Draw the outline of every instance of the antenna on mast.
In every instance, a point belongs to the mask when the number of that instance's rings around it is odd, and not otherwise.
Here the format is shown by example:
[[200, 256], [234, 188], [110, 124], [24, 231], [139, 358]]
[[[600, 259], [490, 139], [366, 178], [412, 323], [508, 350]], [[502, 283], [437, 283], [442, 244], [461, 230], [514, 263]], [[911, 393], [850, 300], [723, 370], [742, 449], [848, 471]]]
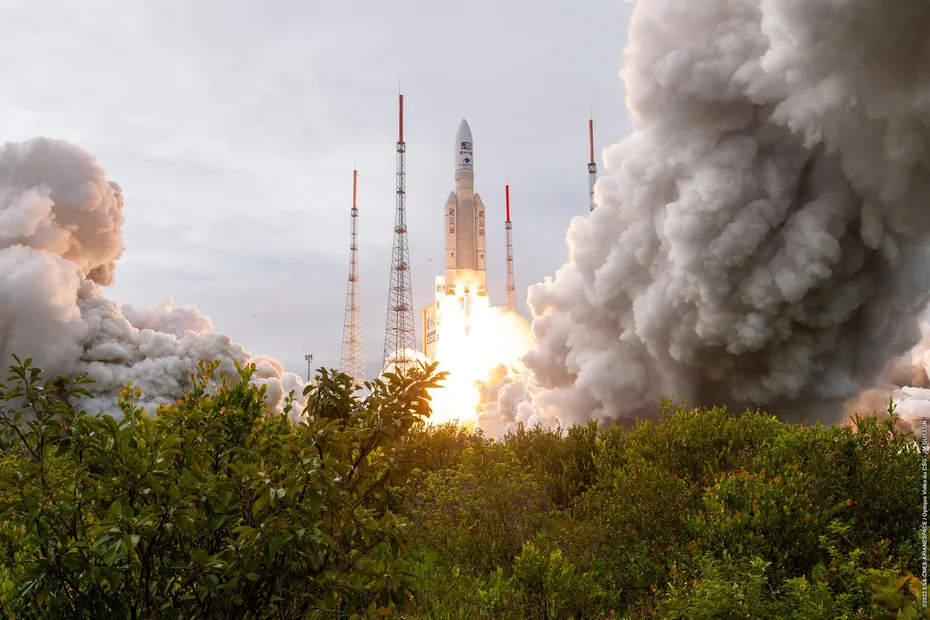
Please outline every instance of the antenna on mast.
[[406, 166], [405, 159], [406, 147], [403, 134], [404, 126], [403, 97], [400, 93], [396, 169], [396, 204], [392, 255], [382, 370], [392, 363], [395, 372], [404, 372], [415, 366], [416, 332], [411, 281], [406, 209]]
[[510, 215], [510, 201], [509, 184], [505, 186], [505, 230], [506, 252], [506, 292], [507, 296], [506, 309], [511, 312], [516, 312], [516, 302], [513, 263], [512, 226]]
[[589, 189], [589, 205], [590, 211], [594, 211], [597, 205], [594, 200], [594, 191], [597, 179], [597, 168], [594, 156], [593, 117], [593, 105], [591, 117], [588, 122], [589, 136], [589, 158], [588, 167]]
[[340, 372], [349, 375], [358, 385], [365, 382], [364, 354], [361, 314], [359, 295], [358, 260], [358, 223], [357, 188], [358, 170], [353, 170], [353, 195], [351, 213], [350, 260], [341, 355]]

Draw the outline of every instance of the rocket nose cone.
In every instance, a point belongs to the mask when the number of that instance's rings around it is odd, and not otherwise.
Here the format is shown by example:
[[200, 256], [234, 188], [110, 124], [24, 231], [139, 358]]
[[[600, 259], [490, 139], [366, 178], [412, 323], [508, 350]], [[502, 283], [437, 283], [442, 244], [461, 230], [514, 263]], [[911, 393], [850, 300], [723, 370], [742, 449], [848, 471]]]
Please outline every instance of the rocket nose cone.
[[466, 120], [462, 119], [457, 131], [456, 138], [456, 142], [472, 142], [472, 136], [470, 128]]

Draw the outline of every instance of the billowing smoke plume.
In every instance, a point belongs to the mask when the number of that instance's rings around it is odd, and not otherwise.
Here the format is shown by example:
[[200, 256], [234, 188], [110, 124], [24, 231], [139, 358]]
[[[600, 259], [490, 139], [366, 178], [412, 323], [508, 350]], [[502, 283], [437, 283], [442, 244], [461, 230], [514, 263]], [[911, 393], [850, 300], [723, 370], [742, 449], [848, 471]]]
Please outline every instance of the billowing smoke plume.
[[527, 390], [535, 416], [571, 422], [589, 418], [616, 419], [654, 415], [661, 397], [687, 398], [690, 403], [759, 406], [790, 419], [842, 420], [844, 403], [872, 386], [887, 362], [909, 351], [921, 338], [917, 317], [927, 303], [930, 277], [930, 3], [918, 0], [883, 3], [872, 0], [639, 0], [634, 13], [623, 69], [635, 131], [603, 154], [609, 173], [596, 186], [597, 211], [574, 220], [568, 232], [571, 259], [553, 278], [529, 289], [535, 347], [524, 359], [531, 373]]
[[[220, 360], [220, 371], [235, 372], [235, 362], [245, 363], [250, 356], [226, 335], [212, 331], [212, 322], [193, 307], [172, 308], [170, 300], [148, 311], [122, 307], [104, 297], [101, 287], [113, 281], [115, 262], [124, 250], [121, 233], [123, 200], [120, 186], [108, 181], [95, 159], [78, 147], [63, 141], [38, 138], [19, 144], [7, 144], [0, 148], [0, 368], [7, 369], [14, 354], [30, 358], [50, 376], [86, 374], [97, 382], [89, 387], [96, 397], [82, 405], [89, 411], [114, 411], [119, 391], [130, 381], [143, 392], [143, 405], [150, 407], [180, 398], [199, 361]], [[300, 378], [269, 358], [261, 357], [250, 360], [258, 364], [254, 382], [267, 385], [266, 402], [277, 408], [288, 391], [303, 388]]]
[[890, 360], [874, 385], [847, 403], [846, 410], [848, 414], [864, 413], [885, 411], [893, 402], [894, 410], [915, 433], [918, 429], [918, 422], [923, 419], [930, 419], [930, 326], [925, 321], [921, 326], [923, 338], [919, 344], [904, 357]]

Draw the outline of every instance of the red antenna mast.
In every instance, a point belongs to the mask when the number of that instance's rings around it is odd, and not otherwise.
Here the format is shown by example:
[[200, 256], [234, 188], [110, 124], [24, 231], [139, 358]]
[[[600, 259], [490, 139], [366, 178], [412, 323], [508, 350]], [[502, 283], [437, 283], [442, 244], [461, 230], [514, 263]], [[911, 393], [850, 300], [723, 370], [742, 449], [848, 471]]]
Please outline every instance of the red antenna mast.
[[404, 143], [403, 130], [404, 129], [403, 122], [403, 97], [402, 93], [399, 97], [399, 143]]
[[358, 224], [357, 187], [358, 171], [353, 170], [353, 195], [351, 212], [350, 261], [342, 343], [340, 371], [350, 377], [358, 384], [363, 384], [366, 378], [365, 373], [363, 338], [359, 292], [358, 263]]
[[406, 148], [403, 136], [403, 94], [399, 98], [399, 136], [397, 144], [396, 173], [396, 203], [393, 245], [383, 357], [382, 371], [392, 362], [394, 371], [402, 373], [415, 365], [416, 335], [416, 328], [413, 302], [406, 214], [406, 167], [405, 158]]
[[588, 166], [589, 188], [589, 203], [590, 211], [593, 211], [597, 206], [594, 201], [594, 190], [597, 179], [597, 168], [594, 156], [593, 117], [588, 123], [589, 133], [589, 161]]
[[516, 303], [513, 261], [512, 230], [512, 225], [510, 215], [510, 203], [509, 184], [505, 186], [505, 215], [506, 213], [505, 226], [506, 256], [506, 291], [507, 295], [506, 310], [512, 312], [516, 312]]

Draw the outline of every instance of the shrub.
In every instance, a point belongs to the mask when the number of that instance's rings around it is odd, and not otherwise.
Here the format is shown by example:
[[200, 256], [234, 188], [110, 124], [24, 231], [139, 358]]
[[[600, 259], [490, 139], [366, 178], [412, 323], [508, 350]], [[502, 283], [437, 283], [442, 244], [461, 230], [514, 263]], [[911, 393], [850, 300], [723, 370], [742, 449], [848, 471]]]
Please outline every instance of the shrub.
[[577, 425], [565, 430], [561, 429], [525, 428], [521, 425], [518, 430], [504, 437], [501, 442], [513, 451], [517, 457], [539, 480], [551, 504], [562, 509], [570, 508], [574, 502], [592, 483], [596, 475], [594, 456], [598, 431], [596, 422], [592, 421], [586, 425]]
[[683, 586], [671, 585], [656, 608], [655, 616], [669, 620], [706, 620], [746, 618], [780, 618], [766, 594], [767, 585], [766, 572], [769, 564], [759, 558], [739, 559], [725, 557], [722, 561], [708, 555], [700, 560], [698, 575]]
[[904, 432], [896, 425], [896, 419], [890, 406], [888, 416], [857, 417], [850, 426], [826, 428], [820, 427], [793, 427], [795, 433], [805, 437], [804, 447], [798, 452], [803, 466], [814, 478], [810, 496], [822, 507], [850, 501], [846, 516], [856, 518], [856, 524], [848, 534], [857, 546], [866, 547], [876, 540], [888, 539], [893, 542], [892, 552], [908, 565], [916, 566], [920, 558], [916, 537], [920, 508], [914, 498], [920, 496], [920, 451], [915, 444], [914, 436]]
[[3, 618], [226, 618], [355, 618], [387, 616], [440, 619], [646, 617], [685, 618], [924, 618], [919, 581], [906, 568], [918, 566], [920, 454], [913, 437], [896, 429], [894, 418], [862, 418], [842, 429], [786, 424], [756, 411], [733, 416], [723, 408], [691, 409], [666, 403], [664, 419], [631, 428], [520, 429], [496, 442], [453, 425], [428, 426], [428, 389], [437, 385], [434, 366], [369, 384], [361, 397], [349, 377], [324, 370], [307, 390], [307, 406], [292, 416], [270, 413], [263, 405], [264, 391], [250, 385], [251, 367], [229, 379], [214, 378], [216, 365], [204, 365], [192, 388], [179, 402], [147, 416], [135, 406], [136, 390], [124, 391], [121, 419], [83, 414], [71, 406], [84, 394], [82, 381], [43, 382], [27, 359], [0, 388], [0, 614]]
[[818, 543], [818, 536], [825, 528], [831, 517], [843, 510], [844, 504], [824, 508], [814, 503], [809, 494], [812, 476], [799, 471], [796, 465], [783, 472], [754, 471], [736, 471], [721, 475], [704, 491], [701, 508], [689, 520], [689, 529], [702, 550], [720, 557], [726, 554], [737, 557], [761, 558], [770, 565], [769, 569], [778, 580], [805, 572], [823, 556]]
[[528, 543], [514, 560], [513, 573], [508, 585], [515, 591], [513, 602], [519, 607], [522, 618], [538, 618], [542, 620], [559, 620], [569, 618], [580, 620], [600, 615], [600, 600], [603, 594], [591, 572], [582, 572], [563, 557], [557, 549], [547, 556], [540, 553], [534, 545]]
[[[919, 610], [920, 581], [900, 566], [892, 565], [889, 556], [877, 557], [852, 545], [848, 537], [853, 525], [834, 520], [827, 527], [829, 535], [820, 535], [820, 546], [829, 561], [815, 565], [809, 575], [777, 581], [769, 571], [770, 563], [760, 558], [731, 558], [726, 555], [721, 559], [709, 555], [701, 558], [700, 568], [693, 577], [677, 579], [677, 584], [670, 586], [655, 609], [655, 616], [671, 620], [726, 618], [782, 618], [796, 620], [835, 620], [839, 619], [910, 620], [930, 617], [930, 610]], [[879, 567], [867, 568], [869, 563]]]
[[490, 444], [478, 449], [470, 447], [463, 452], [460, 464], [453, 469], [441, 470], [428, 474], [423, 488], [410, 502], [408, 509], [418, 541], [442, 554], [452, 563], [487, 573], [499, 566], [507, 566], [525, 543], [533, 537], [545, 523], [549, 513], [549, 506], [542, 488], [533, 472], [524, 467], [508, 447], [500, 444]]
[[[917, 493], [918, 457], [908, 446], [914, 439], [895, 431], [894, 421], [860, 420], [857, 429], [785, 424], [755, 411], [733, 416], [722, 409], [690, 409], [665, 403], [665, 417], [658, 423], [640, 422], [630, 431], [612, 428], [601, 431], [595, 456], [596, 478], [580, 503], [584, 510], [579, 516], [596, 538], [570, 559], [595, 566], [609, 606], [629, 612], [648, 609], [652, 600], [679, 577], [715, 579], [710, 559], [738, 564], [749, 570], [747, 562], [762, 562], [767, 586], [778, 587], [786, 579], [807, 575], [817, 564], [831, 560], [820, 540], [832, 519], [853, 520], [847, 535], [854, 545], [869, 548], [884, 539], [891, 539], [891, 554], [912, 562], [916, 551], [917, 504], [898, 495], [894, 479], [902, 480], [912, 499]], [[577, 553], [578, 547], [561, 548]]]
[[[271, 415], [263, 406], [264, 391], [248, 384], [254, 368], [243, 369], [233, 380], [212, 381], [217, 364], [205, 364], [183, 400], [148, 417], [133, 404], [139, 392], [128, 388], [121, 401], [122, 419], [76, 413], [67, 403], [84, 394], [80, 382], [42, 383], [39, 372], [28, 360], [12, 369], [11, 386], [1, 385], [0, 421], [9, 446], [0, 478], [0, 512], [26, 529], [15, 555], [22, 563], [11, 568], [9, 552], [4, 559], [6, 570], [16, 569], [13, 611], [17, 617], [200, 618], [291, 618], [354, 613], [375, 614], [410, 605], [413, 580], [403, 560], [406, 542], [404, 520], [379, 505], [378, 495], [392, 476], [403, 474], [397, 445], [417, 420], [429, 414], [426, 389], [436, 384], [433, 367], [368, 385], [372, 393], [360, 401], [347, 377], [323, 372], [307, 390], [308, 404], [304, 420], [295, 426], [286, 415]], [[9, 572], [0, 575], [0, 594], [8, 599]], [[34, 414], [24, 426], [23, 409]]]

